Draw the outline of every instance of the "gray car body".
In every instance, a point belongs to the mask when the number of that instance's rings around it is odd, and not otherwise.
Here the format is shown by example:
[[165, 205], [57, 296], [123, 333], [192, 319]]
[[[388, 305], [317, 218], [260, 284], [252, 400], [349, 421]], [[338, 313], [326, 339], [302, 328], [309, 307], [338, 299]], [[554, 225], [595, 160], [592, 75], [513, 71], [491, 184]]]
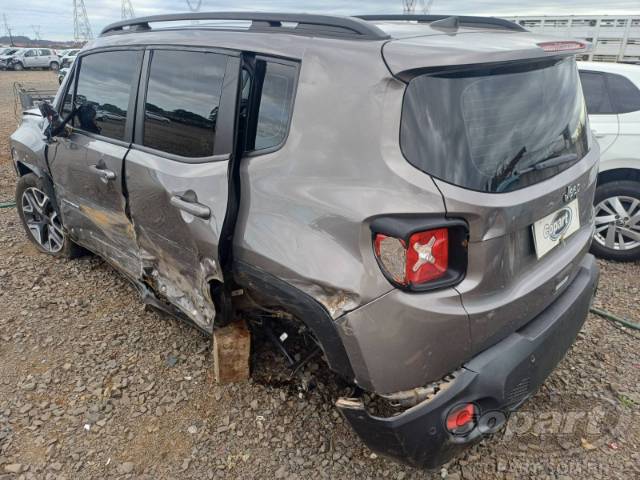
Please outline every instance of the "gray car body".
[[[550, 179], [515, 192], [497, 194], [475, 192], [437, 180], [409, 165], [400, 148], [398, 137], [405, 88], [401, 73], [416, 68], [500, 62], [557, 55], [543, 52], [536, 44], [549, 39], [528, 33], [460, 27], [456, 32], [445, 32], [428, 26], [390, 22], [378, 25], [391, 34], [391, 39], [361, 41], [271, 33], [222, 31], [204, 28], [176, 29], [100, 37], [84, 48], [79, 57], [103, 49], [164, 45], [221, 49], [232, 54], [248, 51], [299, 63], [299, 75], [288, 139], [276, 150], [244, 158], [241, 165], [242, 196], [234, 246], [236, 261], [289, 286], [320, 308], [325, 326], [311, 325], [314, 332], [325, 331], [323, 348], [331, 366], [365, 389], [383, 394], [418, 388], [456, 369], [472, 357], [528, 323], [554, 301], [570, 285], [589, 247], [593, 230], [592, 204], [599, 159], [598, 145], [590, 139], [590, 152], [574, 165]], [[211, 282], [222, 282], [216, 251], [227, 200], [227, 161], [223, 154], [206, 162], [187, 164], [138, 146], [86, 136], [72, 144], [65, 138], [48, 147], [55, 191], [66, 229], [74, 240], [106, 258], [135, 282], [143, 280], [204, 330], [212, 331], [216, 313], [210, 290]], [[454, 287], [416, 294], [395, 289], [380, 271], [372, 248], [371, 221], [380, 215], [403, 213], [461, 218], [469, 225], [468, 266], [464, 280]], [[533, 252], [530, 231], [532, 223], [564, 206], [563, 195], [568, 185], [578, 185], [581, 209], [580, 230], [539, 261]], [[46, 171], [41, 118], [29, 115], [11, 139], [18, 171]], [[207, 222], [184, 214], [170, 203], [171, 194], [193, 190], [199, 202], [212, 210]], [[125, 181], [103, 186], [88, 167], [101, 159]], [[78, 144], [93, 159], [76, 156]], [[72, 75], [68, 75], [61, 88], [62, 93]]]

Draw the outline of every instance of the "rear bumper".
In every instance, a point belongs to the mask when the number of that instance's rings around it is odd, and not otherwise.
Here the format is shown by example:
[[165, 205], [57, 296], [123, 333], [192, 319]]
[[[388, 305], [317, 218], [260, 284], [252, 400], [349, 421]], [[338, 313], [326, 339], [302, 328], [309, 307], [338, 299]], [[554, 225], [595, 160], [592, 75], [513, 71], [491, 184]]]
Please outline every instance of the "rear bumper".
[[[381, 418], [370, 415], [359, 400], [338, 400], [338, 408], [371, 450], [419, 467], [434, 468], [447, 461], [459, 451], [478, 440], [485, 434], [493, 433], [504, 424], [509, 413], [515, 410], [534, 393], [564, 356], [584, 323], [598, 282], [599, 272], [594, 256], [586, 255], [573, 282], [562, 295], [541, 314], [521, 329], [468, 361], [452, 384], [429, 401], [423, 402], [395, 417]], [[454, 436], [445, 429], [446, 415], [457, 405], [473, 402], [479, 412], [477, 426], [464, 436]]]

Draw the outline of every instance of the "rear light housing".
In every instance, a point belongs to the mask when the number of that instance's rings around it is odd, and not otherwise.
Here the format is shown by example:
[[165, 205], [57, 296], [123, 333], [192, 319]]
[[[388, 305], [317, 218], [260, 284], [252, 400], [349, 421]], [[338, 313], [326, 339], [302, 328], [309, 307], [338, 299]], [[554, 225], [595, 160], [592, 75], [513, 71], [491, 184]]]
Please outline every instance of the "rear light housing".
[[464, 221], [455, 219], [432, 218], [406, 216], [378, 217], [371, 223], [373, 250], [380, 269], [388, 280], [395, 286], [404, 290], [418, 292], [451, 286], [460, 282], [466, 273], [468, 228]]

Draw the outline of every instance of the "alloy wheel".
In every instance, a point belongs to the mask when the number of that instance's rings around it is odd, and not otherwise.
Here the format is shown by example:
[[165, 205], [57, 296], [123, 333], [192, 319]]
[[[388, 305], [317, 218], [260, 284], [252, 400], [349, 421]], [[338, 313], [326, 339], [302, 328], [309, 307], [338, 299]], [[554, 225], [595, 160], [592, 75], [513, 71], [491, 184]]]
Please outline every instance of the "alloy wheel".
[[594, 238], [597, 242], [607, 248], [614, 250], [630, 250], [640, 246], [640, 200], [629, 196], [615, 196], [603, 200], [595, 206], [595, 220], [596, 228]]
[[59, 217], [47, 195], [36, 187], [30, 187], [23, 192], [21, 200], [21, 205], [25, 222], [31, 234], [37, 243], [46, 251], [52, 253], [56, 253], [62, 250], [65, 238]]

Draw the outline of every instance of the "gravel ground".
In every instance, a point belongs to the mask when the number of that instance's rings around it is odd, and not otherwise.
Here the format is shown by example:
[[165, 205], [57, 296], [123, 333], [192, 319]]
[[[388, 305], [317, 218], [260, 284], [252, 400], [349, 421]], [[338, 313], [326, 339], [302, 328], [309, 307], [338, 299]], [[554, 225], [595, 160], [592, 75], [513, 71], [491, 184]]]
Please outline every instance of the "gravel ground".
[[[220, 387], [213, 382], [209, 340], [194, 329], [141, 305], [133, 288], [102, 260], [92, 257], [63, 262], [38, 253], [27, 241], [14, 209], [0, 210], [0, 470], [0, 479], [209, 478], [467, 478], [638, 478], [640, 474], [640, 359], [637, 339], [606, 321], [591, 315], [574, 347], [534, 398], [492, 440], [485, 440], [437, 472], [423, 472], [380, 458], [368, 451], [335, 411], [333, 403], [340, 387], [321, 362], [309, 364], [300, 375], [289, 381], [283, 373], [282, 361], [265, 343], [255, 343], [253, 377], [248, 383]], [[640, 265], [601, 262], [602, 276], [595, 305], [640, 321], [638, 309]], [[56, 84], [51, 72], [0, 72], [0, 201], [12, 198], [15, 179], [8, 157], [7, 138], [14, 128], [11, 86], [14, 81]]]

